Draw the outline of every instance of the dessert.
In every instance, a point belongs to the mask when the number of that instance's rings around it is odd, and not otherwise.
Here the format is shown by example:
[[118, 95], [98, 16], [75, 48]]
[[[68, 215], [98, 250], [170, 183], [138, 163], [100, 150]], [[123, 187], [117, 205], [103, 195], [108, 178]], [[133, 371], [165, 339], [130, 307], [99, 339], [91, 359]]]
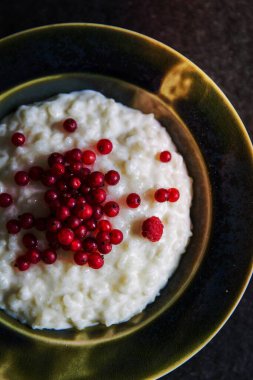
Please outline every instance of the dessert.
[[80, 329], [99, 323], [109, 325], [126, 321], [141, 311], [154, 300], [175, 270], [191, 236], [190, 208], [192, 197], [192, 183], [182, 157], [177, 151], [167, 132], [155, 119], [153, 115], [147, 115], [118, 103], [94, 91], [81, 91], [68, 94], [61, 94], [52, 99], [20, 108], [0, 122], [2, 141], [8, 141], [2, 147], [0, 159], [0, 218], [2, 229], [0, 235], [0, 307], [9, 314], [35, 328], [63, 329], [73, 327]]

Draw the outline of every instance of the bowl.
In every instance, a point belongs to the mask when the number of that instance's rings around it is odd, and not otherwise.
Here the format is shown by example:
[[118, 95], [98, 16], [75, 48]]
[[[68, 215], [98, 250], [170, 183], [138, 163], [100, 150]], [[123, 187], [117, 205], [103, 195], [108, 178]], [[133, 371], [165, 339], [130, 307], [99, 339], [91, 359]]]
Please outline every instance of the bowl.
[[[26, 31], [0, 41], [2, 63], [0, 69], [0, 119], [20, 105], [45, 99], [58, 93], [84, 89], [94, 89], [124, 104], [148, 113], [152, 112], [162, 125], [166, 127], [184, 158], [194, 185], [194, 196], [191, 214], [193, 225], [193, 235], [177, 270], [157, 299], [142, 312], [127, 322], [107, 327], [100, 325], [77, 331], [72, 329], [59, 331], [33, 330], [1, 312], [0, 316], [3, 332], [3, 339], [0, 345], [3, 356], [1, 367], [8, 360], [12, 367], [12, 377], [17, 377], [21, 366], [23, 371], [34, 370], [35, 377], [43, 369], [43, 377], [65, 375], [66, 380], [83, 375], [88, 379], [100, 378], [105, 374], [109, 379], [157, 377], [173, 369], [186, 360], [206, 344], [228, 318], [244, 291], [252, 270], [251, 232], [252, 226], [250, 197], [252, 193], [252, 151], [247, 133], [234, 109], [216, 85], [198, 68], [183, 56], [156, 41], [133, 32], [108, 26], [87, 24], [61, 24]], [[38, 365], [37, 354], [48, 356], [48, 368]], [[22, 364], [28, 356], [32, 367], [14, 365], [18, 357], [23, 358]]]

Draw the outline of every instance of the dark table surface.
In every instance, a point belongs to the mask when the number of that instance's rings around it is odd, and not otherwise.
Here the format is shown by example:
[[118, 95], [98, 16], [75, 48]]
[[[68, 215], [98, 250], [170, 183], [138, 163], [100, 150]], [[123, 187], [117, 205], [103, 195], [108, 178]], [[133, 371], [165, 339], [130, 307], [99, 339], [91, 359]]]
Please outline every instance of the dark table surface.
[[[141, 1], [133, 0], [120, 1], [96, 0], [44, 0], [40, 2], [32, 0], [0, 0], [0, 37], [25, 29], [41, 25], [64, 22], [90, 22], [108, 24], [128, 28], [155, 38], [174, 48], [189, 58], [207, 73], [220, 87], [230, 100], [242, 119], [252, 139], [253, 134], [253, 0], [226, 0], [222, 1], [210, 0], [193, 0], [189, 1], [179, 0], [145, 0]], [[240, 304], [230, 319], [215, 338], [204, 349], [188, 362], [164, 378], [172, 380], [247, 380], [253, 378], [253, 322], [252, 305], [253, 283], [251, 282]]]

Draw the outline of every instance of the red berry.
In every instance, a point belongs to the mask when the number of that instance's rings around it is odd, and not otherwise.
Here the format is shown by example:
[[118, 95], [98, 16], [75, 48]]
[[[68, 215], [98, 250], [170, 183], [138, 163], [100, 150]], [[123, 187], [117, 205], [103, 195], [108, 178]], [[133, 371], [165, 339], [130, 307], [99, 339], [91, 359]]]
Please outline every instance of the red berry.
[[113, 201], [111, 201], [107, 202], [104, 206], [104, 210], [105, 214], [109, 217], [116, 217], [114, 216], [118, 215], [120, 208], [117, 202]]
[[102, 139], [100, 140], [99, 140], [97, 144], [97, 148], [100, 153], [100, 154], [104, 155], [108, 154], [112, 151], [113, 147], [113, 146], [112, 142], [108, 139]]
[[44, 197], [45, 201], [49, 204], [53, 201], [57, 200], [58, 198], [58, 194], [55, 190], [51, 189], [50, 189], [45, 192]]
[[79, 174], [79, 173], [83, 167], [83, 164], [80, 162], [74, 162], [70, 164], [70, 169], [71, 169], [73, 173], [78, 174]]
[[58, 199], [51, 201], [49, 204], [50, 210], [54, 212], [56, 212], [61, 206], [61, 204], [59, 200]]
[[104, 174], [98, 171], [93, 171], [89, 176], [88, 180], [90, 187], [96, 187], [94, 188], [101, 187], [104, 185]]
[[66, 192], [68, 190], [68, 186], [64, 180], [61, 179], [57, 181], [56, 186], [58, 190], [62, 192]]
[[100, 231], [96, 236], [96, 240], [98, 244], [105, 243], [110, 243], [110, 236], [109, 232]]
[[47, 264], [52, 264], [56, 261], [57, 257], [57, 253], [54, 250], [50, 249], [46, 249], [42, 254], [42, 260]]
[[75, 198], [71, 197], [69, 198], [65, 198], [63, 201], [63, 205], [64, 205], [70, 209], [74, 208], [76, 206], [76, 202], [77, 203]]
[[91, 172], [89, 168], [85, 167], [81, 169], [78, 174], [78, 176], [83, 182], [86, 178], [87, 180], [87, 178], [90, 173]]
[[106, 181], [108, 185], [115, 185], [119, 182], [120, 178], [120, 174], [116, 171], [115, 170], [112, 170], [108, 171], [105, 175], [105, 181]]
[[141, 199], [139, 195], [135, 193], [130, 193], [127, 197], [126, 202], [128, 206], [128, 207], [133, 208], [138, 208], [141, 203]]
[[111, 244], [117, 245], [120, 244], [123, 240], [123, 235], [122, 231], [121, 231], [118, 229], [113, 229], [110, 233], [110, 240]]
[[33, 264], [37, 264], [41, 259], [41, 253], [38, 249], [34, 248], [35, 249], [31, 249], [27, 251], [26, 256], [27, 260], [31, 263]]
[[70, 215], [70, 213], [69, 209], [65, 206], [62, 206], [58, 208], [56, 212], [56, 217], [61, 221], [63, 221], [67, 219]]
[[103, 219], [104, 220], [100, 220], [98, 223], [98, 229], [101, 231], [106, 232], [110, 232], [112, 228], [111, 225], [112, 224], [108, 221]]
[[76, 228], [74, 232], [76, 237], [80, 239], [83, 239], [87, 234], [87, 230], [86, 226], [82, 225], [80, 226], [77, 228]]
[[98, 220], [102, 218], [104, 211], [103, 213], [103, 208], [101, 206], [97, 205], [93, 206], [93, 215], [92, 215], [94, 220]]
[[22, 146], [25, 142], [26, 138], [25, 137], [22, 133], [18, 132], [17, 132], [13, 134], [11, 140], [13, 144], [14, 145], [18, 147], [18, 146]]
[[64, 164], [58, 163], [57, 163], [52, 166], [51, 171], [52, 175], [56, 176], [54, 177], [59, 177], [63, 175], [65, 172], [65, 168]]
[[98, 246], [98, 251], [103, 254], [107, 254], [111, 252], [112, 248], [112, 245], [108, 242], [101, 242], [103, 243], [99, 243]]
[[52, 232], [47, 230], [46, 233], [46, 239], [50, 244], [51, 246], [51, 243], [59, 242], [58, 241], [57, 233], [56, 232]]
[[88, 259], [88, 255], [86, 252], [82, 251], [79, 251], [74, 254], [74, 260], [77, 265], [85, 265], [87, 263]]
[[47, 219], [42, 217], [40, 218], [36, 218], [34, 224], [36, 229], [40, 231], [42, 231], [46, 230], [47, 220]]
[[73, 133], [77, 128], [77, 123], [74, 119], [70, 118], [66, 119], [63, 123], [63, 128], [68, 132]]
[[52, 175], [50, 171], [46, 171], [42, 176], [41, 181], [46, 187], [51, 187], [55, 184], [56, 180], [56, 177]]
[[22, 239], [23, 244], [25, 247], [30, 249], [31, 248], [36, 248], [38, 245], [38, 241], [35, 235], [31, 233], [28, 233], [24, 235]]
[[84, 250], [90, 253], [95, 252], [97, 249], [97, 244], [95, 240], [95, 239], [89, 237], [87, 238], [83, 241], [83, 246]]
[[92, 269], [97, 269], [101, 268], [104, 264], [104, 260], [102, 256], [98, 253], [94, 253], [88, 256], [88, 263], [89, 267], [94, 268]]
[[82, 157], [82, 151], [80, 149], [76, 148], [75, 148], [71, 150], [66, 152], [65, 157], [66, 161], [69, 163], [71, 163], [81, 161]]
[[28, 270], [30, 266], [30, 262], [29, 262], [27, 257], [25, 256], [27, 255], [24, 255], [20, 256], [16, 259], [15, 266], [17, 266], [20, 271], [24, 271]]
[[104, 190], [100, 188], [97, 188], [93, 190], [92, 189], [91, 194], [92, 200], [94, 204], [98, 204], [103, 203], [106, 199], [106, 194], [105, 190]]
[[159, 241], [162, 236], [164, 227], [161, 221], [158, 217], [152, 216], [144, 221], [142, 225], [142, 235], [150, 240], [150, 241], [155, 242]]
[[179, 197], [180, 199], [180, 194], [178, 189], [174, 188], [169, 188], [168, 191], [168, 201], [170, 202], [174, 202], [178, 201]]
[[89, 150], [86, 150], [83, 152], [82, 159], [84, 163], [84, 164], [88, 165], [92, 165], [96, 160], [96, 155], [93, 151]]
[[10, 220], [6, 223], [6, 227], [9, 234], [17, 234], [20, 230], [21, 228], [19, 220], [12, 219]]
[[86, 203], [86, 201], [84, 197], [80, 196], [76, 199], [76, 204], [77, 208], [82, 208]]
[[56, 164], [64, 164], [65, 160], [63, 155], [57, 152], [55, 152], [51, 154], [50, 155], [48, 158], [48, 163], [49, 167], [51, 167], [55, 165]]
[[30, 168], [28, 173], [31, 180], [37, 181], [42, 179], [41, 178], [44, 172], [44, 169], [42, 167], [38, 166], [34, 166]]
[[62, 226], [60, 221], [54, 218], [50, 218], [47, 223], [47, 229], [51, 232], [56, 232], [61, 229], [61, 225]]
[[70, 250], [74, 252], [80, 251], [82, 248], [82, 243], [79, 239], [75, 239], [71, 242], [70, 246]]
[[88, 204], [84, 204], [80, 209], [79, 207], [76, 211], [76, 214], [80, 219], [87, 220], [92, 216], [93, 211], [92, 207]]
[[30, 179], [28, 173], [24, 171], [19, 171], [15, 174], [14, 178], [17, 185], [21, 186], [25, 186], [29, 183]]
[[6, 193], [1, 193], [0, 196], [0, 207], [6, 208], [10, 206], [13, 202], [12, 196], [10, 194]]
[[82, 184], [81, 191], [83, 195], [86, 195], [90, 192], [91, 188], [85, 184], [83, 186]]
[[91, 219], [90, 219], [86, 221], [85, 224], [86, 227], [88, 231], [93, 231], [95, 230], [97, 226], [97, 222], [95, 220]]
[[21, 228], [25, 229], [29, 229], [33, 227], [34, 225], [35, 218], [34, 217], [31, 213], [25, 213], [21, 215], [20, 214], [19, 219]]
[[168, 151], [164, 151], [160, 153], [160, 161], [164, 163], [169, 162], [171, 159], [171, 153]]
[[65, 246], [66, 246], [70, 245], [74, 238], [74, 233], [71, 229], [67, 228], [62, 228], [59, 232], [57, 236], [60, 243], [61, 244]]
[[156, 191], [154, 195], [156, 201], [162, 203], [160, 202], [164, 202], [168, 200], [168, 190], [164, 188], [161, 188], [157, 190]]
[[81, 180], [79, 178], [75, 177], [74, 177], [70, 180], [69, 184], [72, 189], [79, 189], [79, 188], [81, 185]]
[[81, 222], [81, 221], [78, 217], [71, 215], [67, 220], [66, 225], [67, 223], [67, 226], [73, 230], [74, 230], [80, 226]]

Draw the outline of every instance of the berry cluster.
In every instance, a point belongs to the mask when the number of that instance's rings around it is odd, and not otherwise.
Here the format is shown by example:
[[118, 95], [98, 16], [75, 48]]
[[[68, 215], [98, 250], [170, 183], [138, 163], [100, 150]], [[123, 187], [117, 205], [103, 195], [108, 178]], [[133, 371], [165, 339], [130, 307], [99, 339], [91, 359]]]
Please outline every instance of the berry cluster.
[[[41, 251], [39, 247], [39, 241], [33, 233], [25, 233], [22, 239], [23, 246], [28, 250], [24, 255], [18, 257], [15, 264], [21, 271], [27, 270], [31, 264], [36, 264], [41, 260], [47, 264], [53, 264], [57, 259], [57, 250], [61, 249], [72, 252], [74, 262], [79, 265], [87, 264], [92, 268], [97, 269], [102, 267], [104, 263], [104, 255], [110, 253], [113, 245], [121, 244], [124, 234], [118, 229], [113, 229], [111, 223], [102, 217], [114, 217], [121, 211], [118, 203], [112, 200], [106, 202], [107, 194], [105, 185], [115, 186], [120, 180], [120, 174], [113, 169], [104, 174], [99, 171], [92, 171], [92, 166], [96, 160], [96, 153], [91, 150], [81, 150], [76, 148], [62, 154], [57, 152], [50, 154], [48, 158], [48, 167], [45, 169], [39, 166], [33, 166], [27, 171], [18, 171], [14, 177], [15, 183], [20, 186], [26, 186], [31, 181], [39, 181], [47, 188], [44, 194], [44, 199], [49, 211], [47, 217], [35, 218], [30, 212], [19, 215], [17, 219], [12, 219], [7, 222], [6, 227], [9, 234], [16, 234], [23, 230], [36, 229], [45, 233], [45, 239], [48, 245], [48, 249]], [[113, 148], [112, 142], [106, 138], [97, 142], [97, 150], [101, 155], [109, 154]], [[72, 133], [77, 129], [77, 122], [72, 119], [66, 119], [62, 125], [65, 130]], [[8, 207], [13, 203], [12, 196], [3, 192], [0, 196], [0, 207]], [[25, 141], [25, 137], [20, 133], [15, 133], [12, 137], [12, 143], [16, 146], [22, 145]]]

